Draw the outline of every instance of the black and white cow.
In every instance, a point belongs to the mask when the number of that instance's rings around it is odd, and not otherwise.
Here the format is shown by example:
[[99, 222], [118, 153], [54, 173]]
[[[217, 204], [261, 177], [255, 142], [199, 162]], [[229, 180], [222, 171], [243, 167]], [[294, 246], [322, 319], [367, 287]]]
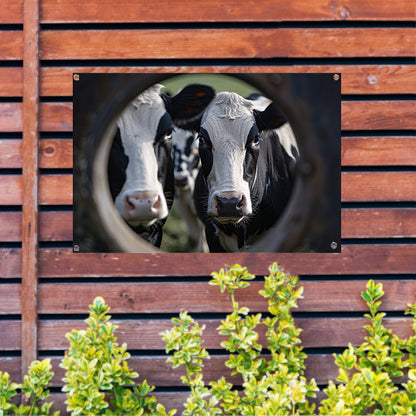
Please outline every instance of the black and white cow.
[[188, 244], [191, 252], [207, 252], [208, 248], [205, 237], [204, 225], [197, 216], [194, 203], [193, 196], [195, 185], [195, 180], [199, 171], [200, 165], [200, 160], [198, 152], [198, 143], [197, 138], [198, 134], [194, 131], [190, 131], [175, 127], [172, 133], [173, 154], [175, 186], [175, 207], [185, 224]]
[[262, 111], [256, 109], [253, 101], [246, 99], [235, 93], [221, 92], [214, 99], [203, 114], [199, 136], [199, 150], [202, 166], [197, 178], [194, 196], [198, 216], [205, 222], [207, 240], [211, 252], [234, 252], [246, 250], [266, 231], [274, 225], [284, 210], [290, 197], [294, 181], [294, 166], [299, 155], [293, 133], [283, 113], [272, 102]]
[[153, 245], [160, 247], [162, 236], [162, 228], [173, 202], [174, 194], [174, 185], [173, 164], [171, 156], [172, 144], [172, 131], [174, 126], [197, 121], [206, 107], [216, 94], [210, 86], [195, 84], [188, 85], [175, 96], [171, 97], [161, 93], [163, 85], [157, 84], [144, 91], [133, 100], [122, 113], [117, 123], [117, 131], [111, 147], [108, 166], [108, 176], [111, 194], [118, 212], [132, 229]]

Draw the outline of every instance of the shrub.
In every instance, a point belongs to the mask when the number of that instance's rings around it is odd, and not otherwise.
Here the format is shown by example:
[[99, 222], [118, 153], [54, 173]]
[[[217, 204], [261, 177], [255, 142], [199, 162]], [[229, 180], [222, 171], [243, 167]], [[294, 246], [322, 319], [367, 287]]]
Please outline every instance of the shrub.
[[[44, 402], [39, 408], [38, 403], [45, 400], [49, 397], [49, 392], [48, 388], [50, 380], [54, 374], [51, 370], [50, 358], [42, 361], [34, 361], [29, 368], [28, 374], [24, 376], [24, 380], [22, 384], [11, 383], [9, 380], [9, 374], [0, 371], [0, 416], [11, 414], [19, 415], [58, 416], [60, 412], [59, 411], [51, 413], [51, 407], [54, 402]], [[28, 404], [22, 404], [18, 407], [10, 401], [16, 395], [18, 389], [22, 389], [23, 401]]]
[[[318, 387], [313, 379], [308, 381], [304, 376], [306, 354], [302, 350], [300, 338], [301, 329], [296, 328], [291, 312], [304, 292], [297, 277], [284, 273], [277, 264], [272, 264], [260, 295], [267, 299], [269, 316], [264, 319], [261, 314], [250, 314], [249, 308], [239, 305], [235, 298], [235, 291], [247, 287], [255, 277], [244, 267], [237, 265], [212, 273], [211, 285], [219, 286], [221, 292], [228, 292], [233, 310], [221, 323], [217, 331], [228, 338], [221, 343], [230, 356], [226, 363], [232, 374], [240, 374], [243, 388], [235, 387], [223, 377], [206, 385], [203, 379], [204, 360], [209, 359], [209, 354], [202, 346], [203, 326], [199, 325], [187, 312], [181, 312], [178, 318], [172, 318], [174, 326], [161, 334], [166, 343], [166, 351], [173, 354], [167, 359], [175, 368], [184, 365], [186, 372], [181, 381], [191, 389], [182, 414], [195, 416], [210, 415], [301, 415], [305, 414], [338, 415], [366, 414], [385, 415], [416, 415], [416, 335], [404, 341], [383, 326], [384, 313], [380, 312], [381, 298], [384, 294], [382, 285], [370, 280], [361, 296], [369, 307], [367, 331], [368, 335], [359, 347], [350, 346], [341, 354], [333, 354], [340, 372], [335, 383], [331, 380], [323, 392], [326, 396], [317, 409], [310, 399], [316, 397]], [[127, 361], [130, 357], [125, 344], [119, 347], [114, 332], [117, 327], [110, 322], [109, 308], [101, 297], [97, 297], [91, 305], [86, 330], [73, 330], [66, 335], [70, 345], [61, 365], [66, 371], [63, 390], [67, 393], [67, 409], [74, 415], [174, 415], [176, 410], [168, 411], [150, 394], [154, 388], [145, 381], [138, 385], [133, 380], [139, 376], [129, 368]], [[51, 413], [52, 402], [44, 402], [49, 396], [48, 388], [53, 374], [49, 359], [33, 362], [22, 384], [10, 383], [9, 374], [0, 371], [0, 416], [15, 414], [21, 415], [58, 416], [59, 412]], [[258, 328], [265, 325], [267, 346], [259, 343]], [[17, 406], [10, 401], [20, 390], [25, 404]], [[410, 305], [407, 313], [413, 315], [413, 328], [416, 333], [416, 305]], [[404, 377], [405, 381], [398, 387], [398, 378]]]
[[[209, 358], [208, 352], [202, 348], [201, 336], [204, 328], [199, 326], [185, 311], [181, 313], [179, 319], [173, 318], [174, 328], [161, 334], [166, 343], [166, 353], [174, 352], [168, 360], [175, 367], [185, 365], [187, 375], [181, 380], [192, 389], [185, 407], [184, 415], [290, 415], [314, 414], [316, 406], [307, 399], [314, 396], [318, 389], [314, 380], [308, 381], [303, 377], [305, 354], [302, 350], [299, 337], [301, 330], [295, 327], [290, 311], [297, 306], [297, 300], [302, 297], [303, 288], [298, 286], [298, 277], [284, 273], [276, 263], [269, 267], [270, 276], [265, 277], [264, 289], [259, 292], [268, 302], [268, 310], [271, 316], [263, 320], [261, 314], [251, 315], [247, 307], [240, 307], [234, 296], [235, 290], [247, 287], [254, 276], [248, 273], [247, 269], [238, 265], [213, 273], [210, 284], [219, 286], [222, 293], [227, 290], [231, 299], [233, 311], [218, 327], [219, 334], [229, 336], [221, 345], [230, 353], [226, 366], [231, 369], [231, 375], [240, 374], [243, 382], [241, 391], [223, 378], [206, 386], [202, 374], [203, 360]], [[358, 347], [349, 346], [342, 354], [335, 354], [335, 363], [339, 368], [338, 385], [331, 381], [324, 392], [328, 397], [320, 403], [319, 414], [355, 415], [360, 414], [395, 415], [416, 414], [415, 336], [403, 341], [384, 327], [381, 321], [386, 314], [378, 312], [384, 292], [382, 285], [370, 280], [362, 296], [371, 313], [365, 315], [371, 322], [365, 327], [369, 334], [364, 343]], [[267, 345], [263, 346], [258, 343], [258, 325], [265, 325]], [[407, 368], [408, 383], [402, 383], [401, 391], [396, 385], [397, 378], [402, 376]], [[413, 327], [416, 332], [416, 305], [410, 305], [409, 313], [413, 315]], [[266, 347], [271, 356], [266, 360], [261, 354]]]
[[146, 381], [136, 386], [133, 380], [139, 376], [128, 367], [127, 361], [130, 355], [127, 351], [127, 345], [118, 346], [114, 332], [117, 326], [108, 321], [112, 317], [108, 315], [109, 308], [101, 297], [97, 297], [90, 307], [90, 313], [86, 321], [89, 327], [85, 330], [73, 330], [66, 335], [70, 345], [69, 349], [60, 366], [66, 370], [63, 391], [67, 391], [67, 409], [75, 416], [83, 414], [104, 415], [171, 415], [175, 412], [166, 413], [165, 407], [158, 403], [154, 396], [147, 396], [155, 388], [148, 385]]

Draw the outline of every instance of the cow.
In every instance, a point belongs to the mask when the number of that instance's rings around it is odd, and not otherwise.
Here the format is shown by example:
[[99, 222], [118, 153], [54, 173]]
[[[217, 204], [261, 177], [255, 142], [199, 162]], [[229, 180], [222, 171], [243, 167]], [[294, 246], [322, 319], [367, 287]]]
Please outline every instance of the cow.
[[174, 194], [174, 186], [173, 163], [171, 155], [172, 145], [172, 132], [175, 125], [198, 123], [203, 111], [216, 94], [210, 86], [198, 84], [192, 84], [185, 87], [176, 95], [172, 97], [161, 93], [163, 85], [156, 84], [138, 95], [124, 110], [117, 121], [117, 128], [110, 151], [107, 173], [110, 190], [116, 209], [120, 215], [133, 230], [152, 245], [160, 247], [162, 236], [162, 228], [173, 202]]
[[192, 252], [207, 252], [208, 248], [205, 237], [204, 226], [198, 217], [196, 213], [193, 197], [195, 180], [200, 168], [200, 161], [198, 151], [197, 132], [183, 129], [175, 127], [172, 134], [175, 189], [175, 199], [174, 201], [175, 207], [185, 224], [186, 228], [186, 232], [189, 249]]
[[289, 200], [294, 182], [294, 168], [299, 156], [297, 145], [291, 128], [283, 112], [273, 103], [269, 103], [265, 109], [260, 110], [256, 109], [253, 100], [248, 100], [233, 92], [221, 92], [216, 95], [202, 116], [198, 139], [199, 143], [199, 153], [202, 165], [196, 181], [194, 199], [198, 215], [205, 224], [206, 238], [211, 252], [236, 252], [248, 250], [269, 229], [274, 225], [283, 212]]

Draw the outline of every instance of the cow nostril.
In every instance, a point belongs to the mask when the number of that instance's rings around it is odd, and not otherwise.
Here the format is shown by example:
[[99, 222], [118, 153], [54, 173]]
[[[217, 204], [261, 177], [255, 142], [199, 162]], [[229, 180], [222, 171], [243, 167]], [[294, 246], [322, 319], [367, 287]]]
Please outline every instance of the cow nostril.
[[137, 207], [136, 206], [133, 202], [133, 200], [134, 198], [137, 202], [137, 198], [131, 197], [127, 195], [126, 194], [125, 201], [125, 205], [128, 210], [133, 210]]

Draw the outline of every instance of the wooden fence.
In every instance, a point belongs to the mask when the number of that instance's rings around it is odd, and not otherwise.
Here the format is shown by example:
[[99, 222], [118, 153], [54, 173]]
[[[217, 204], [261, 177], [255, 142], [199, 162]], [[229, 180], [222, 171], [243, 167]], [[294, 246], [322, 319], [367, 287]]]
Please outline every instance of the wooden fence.
[[[410, 320], [402, 316], [407, 304], [416, 299], [416, 176], [415, 98], [416, 93], [414, 7], [412, 0], [398, 0], [393, 3], [368, 0], [331, 0], [234, 1], [201, 0], [190, 2], [111, 0], [10, 0], [0, 5], [0, 370], [9, 371], [13, 379], [19, 382], [33, 358], [51, 356], [55, 372], [53, 394], [59, 408], [65, 409], [61, 390], [63, 371], [57, 366], [67, 346], [64, 334], [74, 327], [81, 328], [89, 304], [98, 295], [104, 296], [119, 327], [119, 342], [127, 342], [132, 355], [131, 366], [157, 388], [156, 394], [167, 407], [180, 407], [185, 394], [178, 373], [165, 364], [164, 346], [158, 333], [170, 326], [170, 318], [184, 308], [207, 325], [205, 347], [216, 351], [206, 368], [206, 380], [217, 379], [224, 371], [224, 357], [215, 330], [224, 314], [230, 310], [229, 302], [207, 283], [210, 272], [228, 264], [241, 263], [260, 276], [266, 274], [268, 265], [276, 260], [293, 274], [299, 274], [306, 293], [295, 316], [297, 324], [304, 329], [301, 340], [309, 355], [307, 375], [323, 385], [337, 376], [331, 353], [349, 344], [362, 342], [365, 306], [359, 295], [369, 277], [382, 281], [386, 290], [383, 307], [387, 314], [386, 324], [402, 336], [410, 336]], [[79, 254], [72, 251], [72, 72], [282, 72], [326, 72], [342, 74], [342, 253], [333, 254], [179, 254]], [[265, 304], [257, 294], [261, 284], [259, 280], [240, 297], [252, 311], [265, 311]]]

